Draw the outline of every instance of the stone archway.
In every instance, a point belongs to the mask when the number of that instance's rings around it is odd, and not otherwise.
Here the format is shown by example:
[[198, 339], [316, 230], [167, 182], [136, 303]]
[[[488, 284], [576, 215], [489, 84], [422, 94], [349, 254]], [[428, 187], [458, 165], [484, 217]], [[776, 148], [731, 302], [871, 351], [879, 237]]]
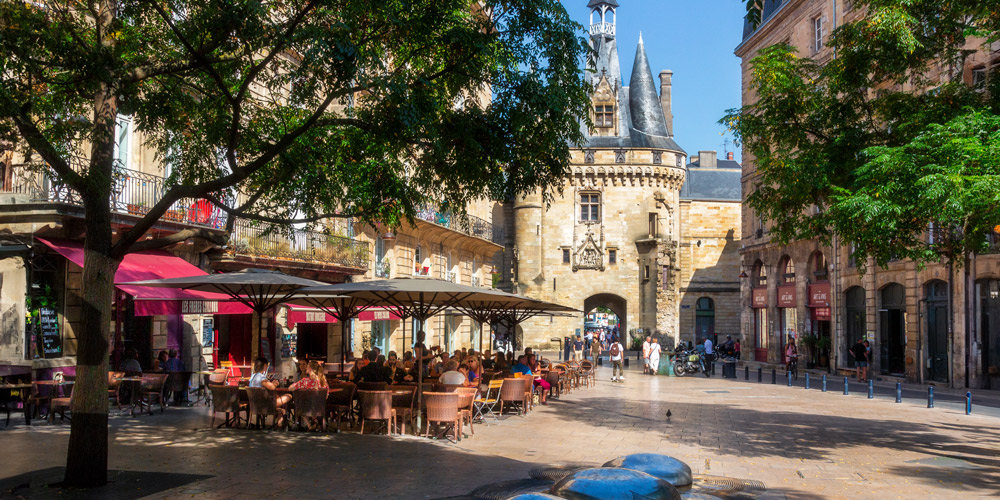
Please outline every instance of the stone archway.
[[627, 317], [627, 301], [623, 298], [617, 295], [608, 293], [599, 293], [591, 296], [585, 299], [583, 310], [585, 314], [598, 307], [605, 307], [611, 310], [614, 314], [618, 316], [619, 324], [619, 331], [623, 336], [627, 335], [628, 330]]

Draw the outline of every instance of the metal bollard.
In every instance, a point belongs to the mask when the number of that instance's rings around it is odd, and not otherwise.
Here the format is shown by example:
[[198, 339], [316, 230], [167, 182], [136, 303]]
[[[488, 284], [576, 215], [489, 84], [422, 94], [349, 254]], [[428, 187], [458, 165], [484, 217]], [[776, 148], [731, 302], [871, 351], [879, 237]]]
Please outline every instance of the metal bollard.
[[745, 366], [745, 381], [749, 381], [749, 366]]
[[873, 399], [874, 395], [874, 391], [873, 382], [874, 381], [870, 380], [868, 382], [868, 399]]
[[762, 367], [758, 367], [758, 374], [757, 372], [758, 377], [757, 378], [759, 383], [763, 382], [762, 381]]
[[902, 395], [901, 383], [897, 382], [896, 387], [896, 403], [901, 403], [902, 399]]
[[827, 376], [828, 375], [824, 374], [822, 376], [822, 392], [827, 392]]
[[928, 397], [927, 408], [934, 408], [934, 387], [929, 385], [928, 390]]
[[787, 386], [791, 387], [792, 385], [792, 376], [790, 372], [786, 372], [787, 380]]
[[809, 372], [806, 372], [805, 375], [805, 389], [807, 389], [807, 391], [810, 387], [810, 376]]
[[843, 395], [849, 395], [849, 384], [848, 377], [844, 377], [844, 384]]
[[771, 384], [776, 384], [776, 369], [773, 369], [772, 367], [772, 371]]
[[972, 410], [972, 397], [971, 392], [967, 392], [966, 397], [966, 415], [967, 415], [971, 414]]

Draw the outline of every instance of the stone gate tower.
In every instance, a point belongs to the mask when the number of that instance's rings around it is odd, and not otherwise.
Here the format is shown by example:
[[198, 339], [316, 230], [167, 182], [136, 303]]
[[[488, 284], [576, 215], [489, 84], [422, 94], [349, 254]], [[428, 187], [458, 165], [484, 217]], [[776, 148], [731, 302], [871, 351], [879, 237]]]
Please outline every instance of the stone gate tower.
[[[593, 128], [581, 121], [586, 142], [572, 151], [571, 173], [565, 180], [563, 194], [546, 207], [539, 193], [514, 201], [513, 287], [516, 292], [588, 311], [602, 305], [619, 315], [622, 333], [638, 328], [657, 330], [664, 336], [677, 338], [679, 298], [678, 271], [679, 193], [685, 178], [686, 153], [672, 139], [671, 71], [659, 72], [659, 94], [646, 55], [641, 33], [628, 86], [623, 86], [616, 41], [616, 11], [618, 7], [616, 0], [591, 0], [590, 42], [597, 56], [586, 72], [594, 88], [590, 111]], [[554, 338], [568, 336], [583, 326], [581, 318], [537, 318], [521, 324], [522, 345], [542, 346]]]

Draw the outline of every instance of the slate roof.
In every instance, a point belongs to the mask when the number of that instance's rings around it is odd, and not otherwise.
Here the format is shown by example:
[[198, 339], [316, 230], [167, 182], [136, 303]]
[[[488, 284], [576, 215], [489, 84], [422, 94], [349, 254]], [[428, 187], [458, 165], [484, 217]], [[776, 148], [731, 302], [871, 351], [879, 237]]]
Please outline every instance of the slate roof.
[[588, 8], [592, 8], [596, 6], [606, 5], [617, 8], [619, 6], [616, 0], [590, 0], [587, 6]]
[[686, 178], [680, 192], [680, 198], [688, 200], [704, 200], [741, 201], [741, 179], [742, 171], [741, 166], [737, 161], [718, 159], [716, 168], [705, 168], [700, 166], [698, 162], [688, 163], [686, 167]]
[[[759, 27], [764, 25], [781, 7], [790, 2], [790, 0], [764, 0], [761, 16], [761, 22]], [[747, 40], [756, 30], [752, 29], [748, 21], [744, 18], [743, 36], [742, 40]]]

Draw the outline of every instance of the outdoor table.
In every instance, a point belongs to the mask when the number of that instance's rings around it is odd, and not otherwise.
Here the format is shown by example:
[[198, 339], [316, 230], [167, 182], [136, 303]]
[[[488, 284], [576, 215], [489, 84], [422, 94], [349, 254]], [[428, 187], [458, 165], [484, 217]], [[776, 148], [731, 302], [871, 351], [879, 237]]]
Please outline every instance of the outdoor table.
[[[58, 394], [51, 393], [48, 395], [34, 398], [40, 400], [50, 400], [56, 397], [62, 397], [62, 386], [73, 385], [75, 381], [70, 381], [62, 380], [64, 381], [52, 380], [42, 380], [40, 381], [33, 381], [31, 385], [53, 387], [53, 391], [58, 391]], [[41, 404], [36, 404], [35, 409], [41, 406]], [[28, 422], [30, 426], [30, 420]]]
[[30, 383], [17, 383], [13, 384], [0, 384], [0, 391], [4, 392], [6, 397], [2, 398], [7, 415], [6, 425], [9, 426], [10, 410], [7, 405], [14, 400], [15, 396], [22, 401], [22, 406], [25, 417], [25, 421], [26, 425], [30, 425], [31, 411], [31, 407], [29, 400], [30, 390], [32, 386]]

